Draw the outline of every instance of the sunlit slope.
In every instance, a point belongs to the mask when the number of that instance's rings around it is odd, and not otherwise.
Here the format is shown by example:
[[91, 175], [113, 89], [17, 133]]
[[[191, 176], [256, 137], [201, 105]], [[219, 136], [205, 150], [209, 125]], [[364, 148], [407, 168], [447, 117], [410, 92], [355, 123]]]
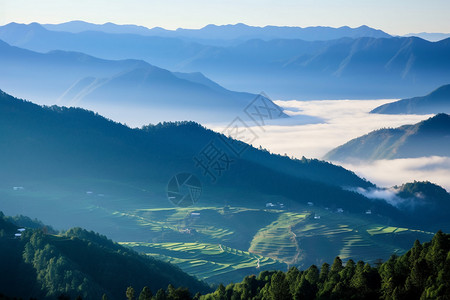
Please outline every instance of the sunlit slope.
[[255, 274], [263, 270], [283, 270], [287, 268], [287, 265], [274, 259], [251, 253], [250, 252], [231, 248], [221, 244], [173, 242], [174, 243], [155, 243], [125, 242], [122, 245], [130, 247], [137, 251], [168, 262], [175, 264], [188, 274], [193, 274], [200, 279], [205, 280], [211, 283], [235, 282], [244, 276], [251, 274]]
[[[403, 254], [415, 239], [427, 241], [432, 237], [432, 233], [414, 229], [384, 225], [383, 218], [368, 213], [352, 214], [346, 211], [340, 212], [334, 209], [305, 205], [300, 213], [277, 209], [252, 209], [241, 207], [198, 207], [137, 210], [127, 214], [127, 218], [135, 218], [146, 231], [150, 241], [155, 243], [127, 241], [123, 243], [138, 251], [161, 258], [176, 264], [187, 272], [214, 283], [219, 278], [226, 278], [233, 281], [238, 274], [247, 271], [255, 272], [256, 259], [260, 259], [261, 268], [269, 269], [282, 267], [278, 262], [283, 263], [284, 267], [295, 265], [299, 266], [318, 265], [336, 256], [346, 260], [351, 258], [355, 260], [364, 258], [371, 263], [386, 259], [393, 253]], [[254, 220], [261, 219], [254, 226], [244, 231], [235, 221], [251, 215]], [[251, 268], [247, 269], [249, 263]]]

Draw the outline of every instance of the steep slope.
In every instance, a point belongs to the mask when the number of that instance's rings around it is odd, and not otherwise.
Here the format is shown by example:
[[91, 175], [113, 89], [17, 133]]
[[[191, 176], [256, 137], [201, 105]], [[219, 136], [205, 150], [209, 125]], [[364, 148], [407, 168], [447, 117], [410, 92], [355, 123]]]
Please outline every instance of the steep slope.
[[[1, 139], [2, 143], [12, 142], [9, 147], [2, 147], [2, 151], [7, 151], [11, 154], [19, 150], [24, 153], [20, 156], [33, 165], [46, 165], [35, 158], [45, 155], [45, 157], [73, 155], [81, 159], [89, 157], [98, 164], [102, 163], [109, 168], [117, 168], [112, 165], [108, 165], [107, 160], [116, 159], [121, 155], [130, 162], [134, 160], [138, 165], [144, 162], [161, 166], [168, 165], [165, 161], [180, 160], [180, 169], [193, 163], [191, 158], [201, 151], [209, 142], [218, 139], [222, 140], [226, 143], [231, 142], [241, 145], [246, 145], [204, 128], [200, 125], [192, 122], [168, 123], [148, 126], [140, 130], [136, 129], [131, 129], [123, 125], [113, 122], [93, 113], [82, 109], [58, 107], [41, 107], [26, 101], [17, 99], [2, 92], [0, 95], [2, 135]], [[315, 160], [293, 160], [248, 146], [240, 155], [232, 154], [239, 160], [246, 161], [257, 166], [264, 167], [288, 174], [338, 186], [344, 185], [355, 186], [371, 186], [371, 184], [361, 179], [351, 172], [331, 164]], [[31, 151], [21, 143], [34, 143]], [[135, 168], [131, 166], [121, 170], [141, 170], [145, 167]], [[71, 150], [76, 144], [83, 152], [77, 154], [77, 151]], [[73, 164], [71, 160], [62, 160], [61, 163]], [[97, 160], [96, 154], [102, 155], [103, 159]], [[22, 138], [25, 136], [36, 136], [32, 139]], [[169, 174], [174, 170], [162, 171]], [[44, 149], [53, 152], [47, 154]], [[51, 150], [54, 145], [58, 150]], [[144, 173], [151, 173], [151, 168]], [[161, 169], [154, 172], [160, 174]], [[83, 169], [76, 166], [75, 170]], [[31, 155], [24, 155], [27, 151]], [[42, 142], [41, 137], [47, 142]], [[47, 166], [48, 171], [52, 166]]]
[[[221, 87], [200, 74], [195, 75], [191, 74], [175, 73], [153, 66], [138, 60], [131, 60], [113, 61], [100, 59], [80, 53], [56, 51], [43, 54], [11, 46], [0, 41], [0, 62], [2, 66], [2, 72], [0, 76], [0, 84], [9, 91], [16, 93], [21, 97], [32, 99], [46, 105], [56, 104], [88, 108], [104, 113], [114, 110], [123, 112], [140, 117], [140, 125], [148, 123], [152, 114], [163, 120], [173, 120], [188, 119], [206, 122], [219, 121], [228, 121], [235, 117], [257, 96], [253, 94], [234, 92]], [[271, 100], [265, 98], [266, 102], [279, 109], [280, 114], [272, 118], [287, 117]]]
[[395, 102], [382, 105], [372, 110], [371, 113], [388, 114], [427, 114], [446, 113], [450, 113], [450, 84], [447, 84], [438, 88], [432, 92], [425, 96], [399, 100]]
[[434, 117], [413, 125], [406, 125], [393, 129], [381, 129], [350, 141], [345, 144], [334, 149], [325, 155], [325, 159], [329, 160], [338, 161], [368, 160], [403, 158], [410, 158], [435, 155], [440, 156], [450, 156], [450, 116], [446, 114], [439, 114]]
[[122, 299], [126, 289], [130, 284], [140, 289], [147, 285], [154, 292], [161, 288], [165, 289], [169, 285], [189, 287], [192, 292], [207, 292], [210, 288], [204, 283], [199, 281], [183, 272], [178, 268], [170, 264], [140, 255], [132, 250], [121, 246], [101, 235], [78, 228], [71, 229], [61, 235], [49, 235], [44, 233], [42, 229], [34, 229], [26, 228], [20, 238], [12, 238], [19, 228], [12, 224], [0, 211], [0, 253], [0, 269], [2, 274], [9, 274], [0, 281], [0, 292], [5, 294], [18, 296], [26, 298], [35, 297], [42, 299], [54, 299], [62, 294], [74, 298], [81, 296], [85, 299], [100, 299], [104, 293], [110, 299]]

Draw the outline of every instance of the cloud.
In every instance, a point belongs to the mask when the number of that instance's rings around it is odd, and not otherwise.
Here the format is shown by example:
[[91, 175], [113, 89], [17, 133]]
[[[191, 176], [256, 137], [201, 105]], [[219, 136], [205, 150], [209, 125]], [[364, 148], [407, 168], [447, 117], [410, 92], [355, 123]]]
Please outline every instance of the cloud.
[[393, 206], [398, 207], [402, 204], [404, 203], [405, 199], [403, 199], [397, 196], [397, 191], [393, 188], [373, 188], [365, 189], [361, 187], [357, 187], [359, 188], [348, 189], [357, 192], [361, 194], [370, 199], [380, 199], [384, 200], [389, 204]]
[[[274, 101], [292, 115], [297, 116], [299, 121], [281, 125], [266, 125], [263, 130], [255, 126], [251, 128], [258, 134], [258, 138], [252, 144], [257, 147], [260, 145], [274, 153], [285, 154], [299, 158], [303, 156], [310, 158], [321, 158], [330, 150], [347, 142], [352, 139], [381, 128], [393, 128], [408, 124], [415, 124], [433, 115], [394, 115], [368, 114], [372, 109], [380, 105], [395, 101], [395, 99], [385, 99], [383, 100], [332, 100], [310, 101]], [[387, 160], [376, 161], [371, 163], [358, 162], [350, 163], [333, 162], [346, 168], [382, 187], [389, 187], [416, 180], [428, 180], [442, 186], [450, 192], [450, 158], [442, 157], [427, 157], [423, 158]], [[313, 116], [322, 121], [306, 124], [302, 115]], [[222, 128], [216, 125], [209, 125], [211, 129], [221, 132]], [[383, 195], [389, 199], [388, 194]], [[370, 192], [375, 195], [375, 191]]]
[[[377, 129], [385, 127], [396, 127], [407, 124], [413, 124], [432, 116], [416, 115], [391, 115], [371, 114], [367, 112], [380, 105], [395, 101], [396, 100], [332, 100], [310, 101], [273, 101], [291, 114], [296, 116], [290, 124], [266, 125], [264, 131], [256, 127], [252, 129], [261, 133], [253, 145], [258, 146], [260, 145], [275, 153], [284, 154], [300, 158], [304, 156], [310, 158], [321, 158], [330, 150], [345, 143], [350, 140]], [[315, 122], [309, 121], [306, 125], [304, 115], [318, 118]], [[222, 128], [216, 125], [206, 125], [212, 129], [221, 132]]]
[[440, 185], [450, 192], [450, 157], [445, 157], [434, 156], [427, 157], [387, 160], [379, 160], [372, 162], [343, 163], [339, 162], [333, 162], [353, 171], [358, 175], [367, 179], [381, 186], [389, 187], [416, 180], [419, 181], [428, 181]]

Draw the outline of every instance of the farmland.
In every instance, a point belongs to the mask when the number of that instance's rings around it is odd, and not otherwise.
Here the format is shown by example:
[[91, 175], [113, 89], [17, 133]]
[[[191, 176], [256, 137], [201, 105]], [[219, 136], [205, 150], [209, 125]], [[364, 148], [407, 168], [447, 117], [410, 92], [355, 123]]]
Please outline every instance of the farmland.
[[[57, 180], [47, 186], [38, 185], [33, 182], [21, 182], [13, 184], [0, 183], [0, 193], [6, 213], [9, 208], [25, 213], [38, 205], [49, 208], [34, 216], [61, 229], [60, 224], [72, 227], [78, 226], [105, 233], [111, 238], [148, 255], [172, 262], [187, 272], [211, 283], [237, 281], [245, 275], [268, 269], [284, 269], [293, 265], [305, 268], [312, 264], [320, 265], [325, 261], [329, 262], [339, 255], [344, 261], [351, 258], [355, 260], [363, 259], [371, 263], [386, 259], [393, 253], [401, 254], [410, 248], [415, 239], [426, 241], [432, 237], [431, 233], [412, 228], [396, 227], [392, 221], [373, 214], [343, 212], [305, 203], [283, 209], [266, 208], [265, 203], [269, 201], [276, 203], [283, 199], [257, 199], [254, 194], [249, 204], [220, 205], [216, 202], [200, 202], [195, 206], [184, 208], [171, 206], [167, 200], [140, 186], [85, 179], [78, 182], [77, 186]], [[69, 214], [76, 216], [69, 225], [65, 219], [57, 217]], [[24, 185], [24, 190], [14, 191], [11, 186]], [[72, 192], [62, 194], [63, 188]], [[43, 190], [52, 190], [52, 193], [42, 193]], [[155, 201], [147, 201], [149, 197]]]
[[190, 274], [195, 274], [198, 278], [211, 283], [219, 283], [225, 281], [232, 281], [237, 282], [243, 277], [249, 274], [256, 274], [263, 270], [270, 270], [275, 269], [286, 270], [286, 264], [276, 260], [258, 255], [245, 251], [232, 248], [219, 244], [197, 243], [151, 243], [129, 242], [121, 244], [132, 248], [137, 251], [162, 260], [176, 264], [184, 271]]

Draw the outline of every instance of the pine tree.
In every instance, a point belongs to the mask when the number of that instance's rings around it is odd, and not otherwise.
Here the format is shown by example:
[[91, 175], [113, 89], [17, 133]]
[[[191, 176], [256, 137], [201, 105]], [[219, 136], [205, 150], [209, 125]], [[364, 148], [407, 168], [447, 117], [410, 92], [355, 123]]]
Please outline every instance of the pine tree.
[[272, 276], [269, 288], [269, 293], [270, 299], [277, 300], [287, 300], [291, 299], [291, 297], [288, 284], [285, 278], [285, 274], [283, 272], [279, 271], [272, 275]]
[[138, 299], [141, 300], [151, 300], [152, 296], [153, 296], [151, 290], [147, 287], [149, 286], [145, 286], [142, 290], [140, 294]]
[[167, 297], [166, 293], [164, 289], [159, 289], [156, 294], [154, 298], [156, 299], [154, 300], [166, 300], [167, 298]]
[[126, 291], [126, 296], [128, 300], [134, 300], [135, 298], [135, 292], [133, 287], [129, 286]]
[[322, 283], [326, 281], [328, 277], [330, 269], [330, 265], [327, 263], [323, 263], [320, 271], [319, 280]]
[[336, 257], [333, 262], [332, 266], [331, 267], [330, 273], [338, 273], [343, 269], [342, 260], [341, 261], [340, 257]]

